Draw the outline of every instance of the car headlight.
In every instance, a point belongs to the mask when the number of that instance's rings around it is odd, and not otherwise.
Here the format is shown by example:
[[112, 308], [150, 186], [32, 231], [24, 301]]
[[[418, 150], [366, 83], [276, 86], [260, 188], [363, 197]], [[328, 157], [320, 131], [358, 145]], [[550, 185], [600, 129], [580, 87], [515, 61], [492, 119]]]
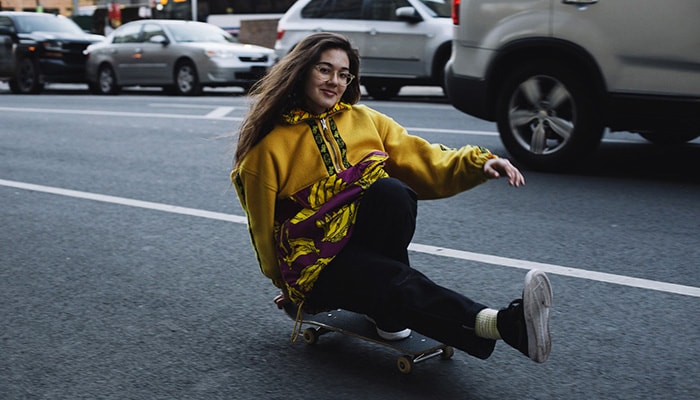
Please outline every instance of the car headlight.
[[233, 51], [227, 50], [206, 50], [205, 53], [208, 57], [213, 58], [232, 58], [236, 57], [236, 55]]
[[63, 42], [56, 40], [50, 40], [48, 41], [42, 42], [42, 44], [46, 51], [59, 51], [59, 52], [63, 50]]

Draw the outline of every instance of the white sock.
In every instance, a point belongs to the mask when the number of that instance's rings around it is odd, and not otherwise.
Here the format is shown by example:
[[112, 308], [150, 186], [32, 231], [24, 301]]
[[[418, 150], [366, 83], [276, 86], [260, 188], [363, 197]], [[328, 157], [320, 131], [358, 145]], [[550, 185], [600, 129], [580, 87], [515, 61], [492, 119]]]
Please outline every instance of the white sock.
[[496, 340], [501, 338], [497, 328], [497, 318], [498, 310], [487, 308], [485, 308], [478, 313], [476, 317], [475, 330], [476, 335], [483, 338]]

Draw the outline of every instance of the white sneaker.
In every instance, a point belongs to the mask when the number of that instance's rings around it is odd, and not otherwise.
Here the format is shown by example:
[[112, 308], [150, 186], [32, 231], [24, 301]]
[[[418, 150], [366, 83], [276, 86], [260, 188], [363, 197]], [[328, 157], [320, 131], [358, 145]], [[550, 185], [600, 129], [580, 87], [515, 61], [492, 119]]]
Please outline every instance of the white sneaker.
[[528, 355], [535, 361], [541, 363], [547, 360], [551, 350], [550, 323], [550, 313], [552, 306], [552, 300], [553, 296], [550, 282], [545, 273], [537, 270], [530, 270], [526, 276], [523, 297], [523, 309], [528, 338]]
[[550, 318], [553, 294], [550, 282], [545, 273], [537, 270], [531, 270], [526, 274], [522, 299], [516, 299], [506, 308], [498, 312], [497, 327], [502, 339], [508, 344], [517, 349], [537, 363], [542, 363], [547, 360], [551, 351]]
[[395, 341], [404, 339], [409, 337], [412, 333], [410, 329], [405, 329], [400, 331], [392, 332], [385, 331], [376, 326], [376, 322], [369, 316], [365, 315], [366, 319], [374, 324], [376, 328], [377, 334], [383, 339], [390, 341]]

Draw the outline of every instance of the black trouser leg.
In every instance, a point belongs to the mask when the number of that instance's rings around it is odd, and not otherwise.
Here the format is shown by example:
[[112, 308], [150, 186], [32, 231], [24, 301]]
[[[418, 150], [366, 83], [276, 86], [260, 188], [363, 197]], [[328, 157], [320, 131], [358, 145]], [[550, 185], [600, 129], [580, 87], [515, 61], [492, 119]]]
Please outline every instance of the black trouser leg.
[[479, 338], [474, 333], [476, 314], [486, 306], [436, 284], [421, 273], [408, 265], [407, 247], [412, 237], [415, 225], [416, 207], [415, 193], [396, 179], [381, 179], [370, 188], [361, 202], [356, 226], [349, 244], [322, 272], [307, 300], [310, 309], [327, 309], [340, 308], [369, 315], [377, 321], [379, 327], [388, 331], [396, 331], [407, 327], [442, 342], [481, 358], [487, 358], [494, 349], [495, 341]]

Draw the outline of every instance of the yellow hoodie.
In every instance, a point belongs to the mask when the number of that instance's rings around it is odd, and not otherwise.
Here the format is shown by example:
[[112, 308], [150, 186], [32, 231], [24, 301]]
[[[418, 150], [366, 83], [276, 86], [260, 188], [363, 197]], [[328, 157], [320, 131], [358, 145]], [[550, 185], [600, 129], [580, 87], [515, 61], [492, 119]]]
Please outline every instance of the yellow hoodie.
[[[482, 166], [488, 159], [496, 157], [486, 149], [473, 146], [451, 149], [408, 134], [405, 129], [389, 117], [366, 106], [338, 103], [334, 108], [321, 115], [311, 115], [302, 111], [296, 111], [284, 116], [283, 120], [251, 150], [230, 174], [248, 218], [250, 235], [262, 272], [278, 287], [288, 286], [292, 300], [299, 302], [311, 288], [319, 272], [340, 250], [349, 237], [357, 203], [363, 188], [386, 175], [399, 179], [411, 187], [421, 199], [443, 198], [454, 195], [486, 181]], [[323, 237], [317, 238], [316, 245], [309, 240], [291, 236], [288, 228], [300, 221], [311, 219]], [[346, 199], [342, 205], [335, 205], [323, 216], [316, 215], [323, 206], [328, 206], [334, 197]], [[329, 250], [320, 250], [320, 243], [340, 244]], [[296, 271], [290, 275], [288, 268]]]

